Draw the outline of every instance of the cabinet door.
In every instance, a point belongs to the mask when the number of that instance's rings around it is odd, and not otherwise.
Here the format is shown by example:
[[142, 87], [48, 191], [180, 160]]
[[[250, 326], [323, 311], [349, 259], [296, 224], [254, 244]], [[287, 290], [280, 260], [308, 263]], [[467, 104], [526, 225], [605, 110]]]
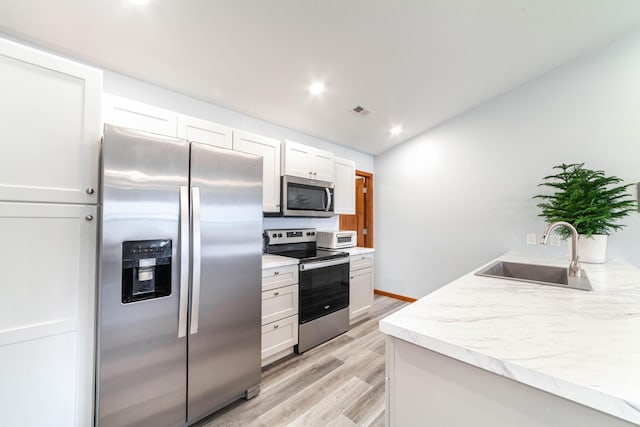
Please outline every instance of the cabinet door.
[[16, 425], [67, 426], [82, 427], [92, 425], [94, 333], [96, 234], [96, 206], [83, 205], [40, 204], [20, 203], [0, 203], [0, 235], [3, 243], [0, 247], [0, 257], [3, 261], [0, 273], [0, 365], [3, 374], [0, 383], [0, 424], [10, 426]]
[[346, 159], [336, 158], [334, 160], [335, 185], [334, 190], [334, 210], [336, 214], [347, 214], [352, 215], [356, 213], [355, 188], [355, 162]]
[[290, 348], [297, 344], [298, 344], [298, 316], [296, 315], [262, 326], [262, 343], [261, 358], [264, 359], [282, 351]]
[[203, 120], [179, 114], [177, 128], [177, 137], [190, 141], [197, 142], [228, 149], [232, 149], [232, 129], [227, 127]]
[[90, 204], [97, 203], [97, 196], [100, 135], [100, 102], [102, 87], [102, 72], [19, 44], [0, 39], [0, 116], [2, 120], [0, 127], [0, 200], [75, 203]]
[[237, 151], [263, 156], [263, 212], [280, 212], [280, 175], [281, 143], [277, 140], [245, 132], [238, 131], [234, 131], [233, 136], [233, 149]]
[[311, 159], [313, 148], [308, 146], [291, 141], [285, 141], [283, 153], [283, 169], [282, 174], [287, 175], [296, 176], [304, 178], [313, 178], [313, 168]]
[[373, 269], [369, 268], [361, 270], [352, 271], [350, 275], [350, 320], [357, 318], [368, 313], [373, 303], [373, 297], [374, 293], [373, 284]]
[[177, 113], [128, 99], [105, 93], [103, 96], [103, 118], [104, 122], [118, 126], [139, 130], [172, 137], [177, 137]]
[[316, 179], [329, 182], [334, 182], [335, 177], [334, 174], [334, 157], [332, 153], [321, 150], [313, 150], [311, 159], [313, 174], [313, 178]]

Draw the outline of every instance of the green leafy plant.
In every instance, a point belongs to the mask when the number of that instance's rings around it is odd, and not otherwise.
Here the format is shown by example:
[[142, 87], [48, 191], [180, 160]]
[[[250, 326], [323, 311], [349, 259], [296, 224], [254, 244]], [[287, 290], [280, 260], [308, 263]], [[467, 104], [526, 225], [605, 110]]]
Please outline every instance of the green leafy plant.
[[[614, 176], [606, 176], [603, 171], [596, 171], [584, 168], [584, 163], [556, 165], [553, 169], [560, 171], [553, 175], [545, 176], [539, 187], [549, 187], [556, 191], [552, 194], [540, 194], [533, 197], [543, 201], [537, 205], [542, 211], [538, 216], [545, 218], [547, 222], [565, 221], [573, 225], [579, 233], [589, 237], [594, 234], [608, 234], [612, 231], [616, 231], [625, 226], [616, 222], [637, 209], [636, 202], [626, 190], [632, 184], [620, 185], [621, 179]], [[571, 232], [563, 226], [558, 231], [564, 239], [569, 237]]]

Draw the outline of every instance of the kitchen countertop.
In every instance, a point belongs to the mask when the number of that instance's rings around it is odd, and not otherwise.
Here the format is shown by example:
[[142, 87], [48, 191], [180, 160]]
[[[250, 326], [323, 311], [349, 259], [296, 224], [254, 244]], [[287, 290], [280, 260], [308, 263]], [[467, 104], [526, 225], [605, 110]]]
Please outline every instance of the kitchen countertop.
[[352, 247], [350, 248], [344, 248], [336, 249], [336, 251], [347, 252], [352, 256], [375, 252], [375, 248], [356, 247]]
[[[532, 284], [502, 279], [476, 276], [471, 272], [380, 321], [380, 330], [387, 334], [480, 368], [596, 409], [634, 423], [640, 423], [640, 270], [624, 261], [612, 260], [604, 264], [581, 264], [593, 288], [592, 292]], [[517, 262], [561, 266], [568, 266], [568, 258], [552, 258], [512, 253], [508, 253], [497, 259]]]
[[295, 265], [299, 264], [299, 260], [295, 258], [269, 254], [262, 254], [262, 268], [264, 269], [291, 265]]

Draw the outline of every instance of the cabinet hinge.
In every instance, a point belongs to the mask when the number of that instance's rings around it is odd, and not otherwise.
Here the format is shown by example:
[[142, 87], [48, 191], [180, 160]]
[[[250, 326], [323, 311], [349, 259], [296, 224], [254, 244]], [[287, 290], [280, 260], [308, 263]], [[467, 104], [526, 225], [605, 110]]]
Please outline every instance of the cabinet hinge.
[[367, 187], [363, 187], [362, 190], [363, 193], [367, 193]]
[[367, 229], [365, 229], [367, 228], [363, 229], [363, 235], [367, 235]]

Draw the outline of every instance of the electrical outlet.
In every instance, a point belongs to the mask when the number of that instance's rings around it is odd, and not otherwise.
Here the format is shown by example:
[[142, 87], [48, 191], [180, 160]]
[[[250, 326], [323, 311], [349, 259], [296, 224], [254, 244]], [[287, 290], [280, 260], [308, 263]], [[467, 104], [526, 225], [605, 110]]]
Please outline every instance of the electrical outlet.
[[561, 237], [557, 234], [552, 234], [550, 237], [550, 245], [553, 246], [560, 246], [561, 244]]
[[526, 237], [526, 241], [527, 245], [536, 245], [537, 243], [536, 234], [527, 234]]

